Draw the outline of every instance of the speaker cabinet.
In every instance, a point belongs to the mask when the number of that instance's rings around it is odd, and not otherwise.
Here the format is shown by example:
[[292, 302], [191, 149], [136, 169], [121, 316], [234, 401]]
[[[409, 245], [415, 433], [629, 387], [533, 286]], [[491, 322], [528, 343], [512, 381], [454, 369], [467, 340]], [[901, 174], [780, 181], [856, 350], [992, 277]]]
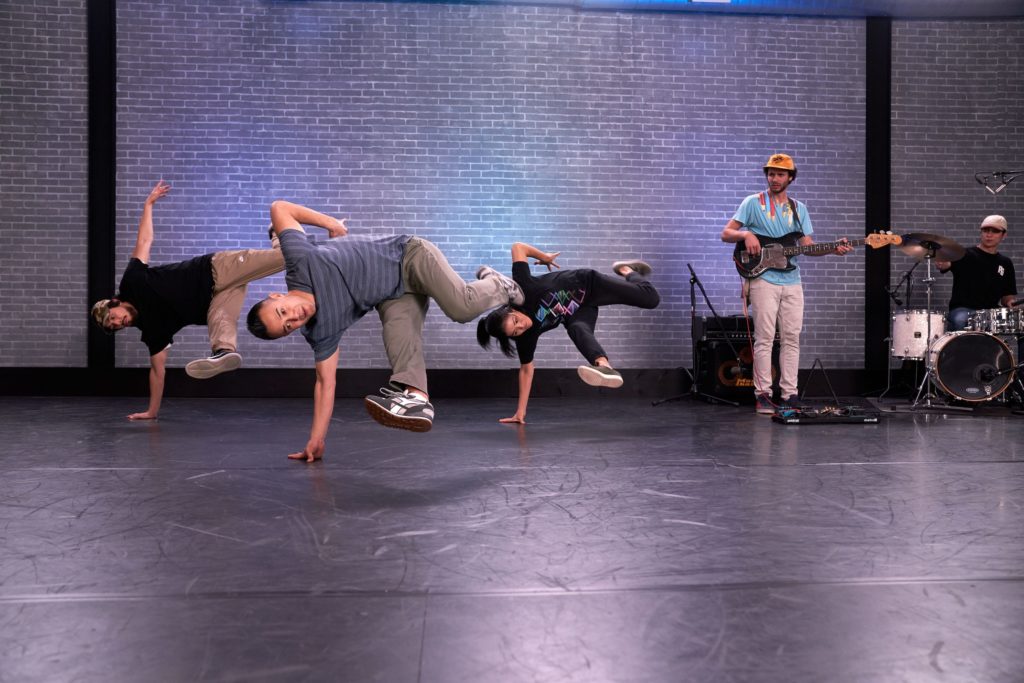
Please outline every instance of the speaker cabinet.
[[[727, 341], [705, 339], [697, 343], [697, 385], [699, 391], [724, 399], [744, 404], [753, 404], [755, 399], [752, 369], [753, 365], [752, 349], [746, 340], [733, 342], [733, 346], [739, 355], [738, 359]], [[779, 342], [776, 338], [773, 346], [772, 361], [772, 387], [776, 388], [779, 374]]]

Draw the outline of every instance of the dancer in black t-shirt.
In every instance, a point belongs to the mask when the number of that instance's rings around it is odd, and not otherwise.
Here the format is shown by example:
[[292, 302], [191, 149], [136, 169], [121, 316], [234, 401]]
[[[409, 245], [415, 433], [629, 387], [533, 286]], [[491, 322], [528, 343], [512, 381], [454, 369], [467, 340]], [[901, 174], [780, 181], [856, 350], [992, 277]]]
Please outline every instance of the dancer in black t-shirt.
[[[652, 267], [640, 260], [618, 261], [612, 265], [613, 271], [625, 280], [619, 280], [589, 269], [580, 269], [546, 273], [538, 277], [531, 275], [528, 259], [533, 258], [537, 264], [545, 265], [549, 269], [561, 267], [555, 262], [560, 252], [546, 253], [524, 243], [515, 243], [512, 247], [513, 279], [523, 289], [524, 304], [503, 306], [491, 312], [478, 323], [477, 338], [482, 348], [488, 348], [493, 337], [505, 356], [518, 355], [520, 361], [518, 406], [516, 414], [500, 422], [524, 423], [534, 372], [534, 354], [540, 335], [563, 324], [570, 338], [589, 364], [579, 366], [578, 373], [583, 381], [594, 386], [616, 388], [622, 385], [622, 375], [612, 367], [605, 352], [594, 335], [599, 307], [619, 304], [648, 309], [656, 308], [660, 301], [659, 293], [647, 279]], [[477, 275], [483, 278], [490, 270], [483, 267]]]
[[[208, 378], [241, 366], [241, 357], [236, 350], [237, 324], [248, 283], [283, 270], [284, 260], [280, 249], [224, 251], [201, 256], [181, 262], [158, 266], [148, 265], [154, 236], [152, 206], [170, 191], [170, 186], [161, 180], [154, 187], [145, 201], [135, 246], [115, 297], [96, 302], [91, 309], [92, 321], [111, 334], [126, 327], [138, 327], [142, 333], [141, 340], [149, 349], [151, 364], [149, 379], [150, 396], [147, 410], [126, 416], [132, 420], [157, 419], [162, 399], [166, 359], [175, 333], [187, 325], [208, 325], [212, 352], [210, 357], [191, 361], [186, 366], [186, 373], [195, 378]], [[338, 235], [346, 233], [341, 223], [335, 228]]]
[[954, 280], [949, 309], [947, 329], [952, 332], [965, 329], [969, 315], [978, 310], [997, 308], [1001, 306], [1010, 307], [1017, 294], [1014, 265], [1011, 260], [998, 252], [999, 245], [1006, 236], [1008, 225], [1006, 219], [999, 215], [990, 215], [983, 220], [980, 227], [980, 237], [978, 245], [967, 249], [964, 257], [954, 262], [936, 260], [935, 264], [941, 272], [952, 272]]

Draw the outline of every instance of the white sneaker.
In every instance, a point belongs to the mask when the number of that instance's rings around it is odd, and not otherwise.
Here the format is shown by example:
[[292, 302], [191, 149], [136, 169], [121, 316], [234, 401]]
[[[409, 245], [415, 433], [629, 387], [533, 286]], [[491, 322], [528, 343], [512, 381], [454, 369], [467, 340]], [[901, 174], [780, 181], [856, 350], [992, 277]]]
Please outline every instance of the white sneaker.
[[582, 365], [578, 367], [578, 374], [582, 381], [592, 386], [612, 388], [620, 388], [623, 384], [623, 379], [620, 373], [610, 366], [590, 365]]
[[210, 357], [189, 362], [186, 366], [186, 374], [196, 379], [207, 379], [228, 371], [232, 371], [242, 366], [242, 356], [236, 352], [222, 349], [213, 353]]

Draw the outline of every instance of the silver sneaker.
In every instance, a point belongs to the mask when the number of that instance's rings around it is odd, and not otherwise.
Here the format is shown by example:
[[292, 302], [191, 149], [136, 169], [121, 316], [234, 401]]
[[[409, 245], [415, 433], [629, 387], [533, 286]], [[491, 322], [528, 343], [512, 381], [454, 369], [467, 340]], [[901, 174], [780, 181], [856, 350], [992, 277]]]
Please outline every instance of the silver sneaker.
[[478, 268], [476, 272], [476, 279], [481, 280], [488, 278], [497, 278], [509, 296], [509, 303], [516, 305], [523, 305], [525, 301], [525, 296], [520, 286], [512, 279], [508, 277], [489, 266], [483, 265]]

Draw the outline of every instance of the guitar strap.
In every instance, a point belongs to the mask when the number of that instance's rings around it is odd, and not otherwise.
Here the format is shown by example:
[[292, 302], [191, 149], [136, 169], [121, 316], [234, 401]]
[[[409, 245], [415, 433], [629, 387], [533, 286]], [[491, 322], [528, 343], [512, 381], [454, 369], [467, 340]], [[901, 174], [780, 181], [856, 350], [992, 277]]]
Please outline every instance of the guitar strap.
[[795, 200], [791, 198], [788, 198], [788, 202], [795, 220], [798, 231], [802, 234], [804, 232], [801, 225], [797, 209], [797, 205]]

